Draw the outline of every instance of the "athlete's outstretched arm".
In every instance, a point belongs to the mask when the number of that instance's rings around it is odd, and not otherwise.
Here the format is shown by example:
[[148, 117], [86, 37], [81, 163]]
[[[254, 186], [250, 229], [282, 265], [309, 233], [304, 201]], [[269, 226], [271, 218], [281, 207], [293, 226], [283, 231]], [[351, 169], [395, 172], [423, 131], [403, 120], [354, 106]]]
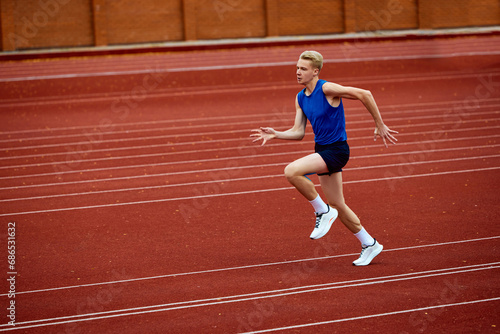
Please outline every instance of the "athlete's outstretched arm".
[[399, 133], [388, 128], [384, 123], [377, 105], [370, 91], [358, 88], [342, 86], [334, 83], [328, 82], [323, 87], [323, 91], [327, 97], [336, 97], [360, 100], [373, 117], [376, 127], [374, 133], [374, 141], [379, 135], [383, 140], [384, 144], [387, 148], [387, 140], [396, 145], [397, 139], [391, 133]]
[[307, 123], [307, 119], [305, 115], [299, 105], [297, 98], [296, 97], [295, 105], [296, 109], [296, 113], [294, 125], [292, 128], [285, 131], [277, 131], [272, 128], [268, 127], [262, 127], [258, 129], [252, 130], [253, 134], [249, 135], [255, 138], [252, 142], [256, 142], [262, 139], [262, 145], [263, 145], [270, 140], [274, 139], [295, 140], [300, 140], [304, 138], [305, 132], [305, 128]]

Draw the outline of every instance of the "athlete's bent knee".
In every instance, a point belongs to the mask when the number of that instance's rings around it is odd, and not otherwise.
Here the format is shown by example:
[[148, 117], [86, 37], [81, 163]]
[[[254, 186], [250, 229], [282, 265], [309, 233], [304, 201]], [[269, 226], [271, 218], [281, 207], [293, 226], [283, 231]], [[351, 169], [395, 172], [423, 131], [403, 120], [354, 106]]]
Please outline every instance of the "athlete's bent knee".
[[301, 176], [298, 174], [297, 173], [297, 169], [293, 166], [293, 162], [285, 167], [284, 172], [285, 177], [289, 180], [297, 176]]

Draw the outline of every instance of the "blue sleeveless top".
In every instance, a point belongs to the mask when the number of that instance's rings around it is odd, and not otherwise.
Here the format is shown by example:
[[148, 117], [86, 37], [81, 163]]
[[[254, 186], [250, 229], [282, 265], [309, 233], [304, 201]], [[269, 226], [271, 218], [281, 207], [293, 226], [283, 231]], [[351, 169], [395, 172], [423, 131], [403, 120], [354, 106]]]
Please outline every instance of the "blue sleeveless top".
[[315, 135], [315, 141], [317, 144], [324, 145], [331, 144], [335, 142], [348, 140], [347, 139], [345, 124], [344, 106], [343, 108], [342, 98], [338, 107], [332, 107], [328, 101], [322, 89], [323, 85], [328, 81], [322, 80], [318, 80], [315, 88], [311, 95], [307, 96], [305, 93], [306, 89], [304, 88], [297, 96], [299, 105], [311, 124]]

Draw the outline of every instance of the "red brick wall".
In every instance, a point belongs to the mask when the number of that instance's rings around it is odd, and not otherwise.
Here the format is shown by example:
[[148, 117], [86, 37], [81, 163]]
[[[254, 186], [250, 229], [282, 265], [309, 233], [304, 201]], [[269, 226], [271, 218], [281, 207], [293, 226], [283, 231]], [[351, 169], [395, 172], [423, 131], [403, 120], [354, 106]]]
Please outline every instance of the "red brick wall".
[[500, 0], [494, 0], [209, 0], [0, 0], [0, 22], [1, 46], [3, 51], [43, 48], [114, 45], [191, 40], [241, 38], [275, 36], [334, 34], [339, 33], [384, 30], [419, 29], [433, 29], [478, 26], [500, 25]]
[[343, 0], [325, 0], [311, 1], [307, 2], [302, 0], [278, 0], [278, 11], [276, 19], [278, 22], [278, 35], [284, 36], [289, 35], [311, 35], [341, 33], [344, 31], [343, 16]]
[[[380, 0], [376, 1], [368, 0], [355, 0], [355, 32], [366, 31], [389, 30], [412, 29], [418, 29], [418, 11], [417, 4], [418, 0]], [[434, 0], [436, 3], [440, 0]]]
[[242, 38], [261, 37], [266, 36], [266, 23], [265, 0], [200, 0], [194, 2], [195, 13], [196, 17], [196, 39]]
[[184, 35], [183, 31], [182, 12], [182, 0], [171, 0], [167, 1], [161, 0], [114, 0], [105, 2], [105, 20], [108, 44], [126, 44], [183, 40]]
[[427, 29], [438, 28], [449, 28], [479, 26], [500, 25], [500, 0], [457, 0], [447, 1], [425, 0], [419, 0], [420, 14], [420, 26]]
[[3, 50], [14, 50], [53, 47], [82, 46], [93, 45], [92, 20], [89, 0], [45, 0], [40, 1], [26, 0], [1, 0], [2, 38]]

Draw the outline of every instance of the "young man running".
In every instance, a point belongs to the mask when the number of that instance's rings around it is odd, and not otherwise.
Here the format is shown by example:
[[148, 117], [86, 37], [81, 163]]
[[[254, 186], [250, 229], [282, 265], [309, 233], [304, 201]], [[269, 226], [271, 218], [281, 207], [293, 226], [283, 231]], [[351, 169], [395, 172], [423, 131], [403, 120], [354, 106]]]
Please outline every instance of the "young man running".
[[[285, 169], [285, 175], [288, 180], [312, 205], [316, 213], [316, 224], [310, 238], [315, 239], [323, 237], [329, 230], [333, 222], [338, 216], [341, 221], [359, 240], [362, 246], [361, 256], [352, 263], [357, 266], [367, 266], [384, 248], [364, 229], [355, 213], [345, 204], [342, 188], [342, 169], [346, 164], [349, 158], [349, 148], [347, 141], [343, 103], [342, 98], [359, 100], [371, 114], [375, 122], [374, 141], [379, 135], [387, 148], [387, 141], [395, 144], [397, 140], [391, 133], [398, 133], [390, 129], [384, 124], [376, 103], [370, 91], [352, 87], [346, 87], [319, 79], [319, 74], [323, 64], [323, 58], [321, 54], [315, 51], [304, 51], [297, 62], [297, 81], [306, 87], [297, 96], [295, 101], [296, 113], [294, 126], [290, 129], [285, 131], [277, 131], [269, 127], [263, 127], [253, 131], [254, 142], [262, 139], [262, 145], [273, 139], [300, 140], [304, 137], [307, 120], [311, 123], [315, 137], [315, 153], [306, 156], [290, 163]], [[317, 174], [328, 204], [324, 202], [318, 194], [313, 183], [306, 175]]]

